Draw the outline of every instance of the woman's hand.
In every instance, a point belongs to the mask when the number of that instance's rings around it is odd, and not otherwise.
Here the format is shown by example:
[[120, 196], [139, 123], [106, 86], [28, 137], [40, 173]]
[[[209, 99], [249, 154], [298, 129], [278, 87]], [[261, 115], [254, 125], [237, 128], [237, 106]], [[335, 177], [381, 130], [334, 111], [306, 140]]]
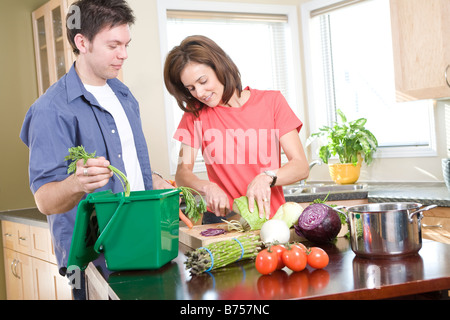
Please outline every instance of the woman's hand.
[[157, 174], [152, 174], [153, 188], [154, 190], [171, 189], [175, 188], [174, 184], [172, 184], [168, 181], [164, 179], [160, 176]]
[[218, 217], [223, 217], [227, 215], [231, 210], [228, 197], [224, 191], [215, 183], [210, 183], [202, 188], [205, 195], [205, 200], [208, 210], [214, 213]]
[[255, 200], [259, 209], [259, 217], [264, 219], [264, 212], [266, 219], [270, 219], [270, 206], [271, 192], [270, 185], [273, 179], [264, 173], [261, 173], [254, 178], [250, 183], [247, 188], [247, 195], [249, 203], [249, 211], [252, 212], [254, 211], [254, 204]]

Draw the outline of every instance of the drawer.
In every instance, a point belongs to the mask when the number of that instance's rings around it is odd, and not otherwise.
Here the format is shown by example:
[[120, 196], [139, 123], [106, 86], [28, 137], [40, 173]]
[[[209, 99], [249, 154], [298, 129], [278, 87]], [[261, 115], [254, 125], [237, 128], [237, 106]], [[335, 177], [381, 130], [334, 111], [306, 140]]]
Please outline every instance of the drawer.
[[16, 228], [17, 232], [17, 244], [16, 251], [17, 251], [24, 254], [30, 255], [31, 253], [31, 245], [30, 226], [28, 225], [19, 223], [15, 223]]
[[31, 255], [31, 240], [30, 226], [26, 224], [15, 222], [3, 220], [2, 223], [2, 231], [3, 245], [4, 247], [24, 254]]
[[3, 220], [1, 221], [2, 229], [3, 246], [12, 250], [22, 253], [56, 264], [56, 259], [53, 248], [49, 229], [47, 228], [32, 226], [25, 224]]
[[8, 221], [2, 221], [2, 228], [3, 246], [18, 252], [26, 254], [31, 254], [30, 239], [30, 229], [29, 225], [22, 224], [14, 222]]
[[43, 228], [34, 226], [30, 226], [31, 246], [31, 256], [47, 261], [51, 262], [56, 263], [56, 259], [54, 253], [52, 245], [50, 232], [47, 228]]
[[15, 225], [13, 222], [7, 221], [1, 221], [2, 231], [2, 233], [3, 247], [8, 248], [12, 250], [16, 250], [17, 237]]
[[423, 238], [430, 239], [436, 241], [445, 243], [450, 244], [450, 208], [444, 207], [437, 207], [437, 208], [424, 212], [424, 217], [422, 220], [422, 228]]

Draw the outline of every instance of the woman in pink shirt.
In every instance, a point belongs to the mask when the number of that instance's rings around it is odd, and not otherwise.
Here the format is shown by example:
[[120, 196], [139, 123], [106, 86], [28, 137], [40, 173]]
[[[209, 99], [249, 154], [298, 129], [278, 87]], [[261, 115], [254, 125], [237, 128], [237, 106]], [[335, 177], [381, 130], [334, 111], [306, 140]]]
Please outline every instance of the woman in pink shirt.
[[[309, 173], [308, 163], [298, 134], [303, 124], [295, 115], [280, 92], [276, 91], [262, 91], [247, 87], [242, 88], [239, 70], [227, 54], [212, 40], [203, 36], [191, 36], [184, 40], [169, 53], [166, 59], [164, 73], [165, 84], [169, 92], [175, 97], [180, 108], [185, 112], [174, 136], [181, 144], [178, 166], [175, 179], [178, 185], [188, 186], [199, 191], [204, 197], [209, 210], [219, 217], [224, 217], [231, 211], [233, 199], [246, 195], [249, 201], [249, 210], [253, 212], [254, 201], [257, 203], [261, 217], [271, 218], [285, 201], [282, 186], [294, 183], [307, 177]], [[201, 150], [207, 168], [208, 180], [199, 179], [193, 172], [194, 163], [199, 150]], [[281, 147], [289, 161], [281, 167]]]

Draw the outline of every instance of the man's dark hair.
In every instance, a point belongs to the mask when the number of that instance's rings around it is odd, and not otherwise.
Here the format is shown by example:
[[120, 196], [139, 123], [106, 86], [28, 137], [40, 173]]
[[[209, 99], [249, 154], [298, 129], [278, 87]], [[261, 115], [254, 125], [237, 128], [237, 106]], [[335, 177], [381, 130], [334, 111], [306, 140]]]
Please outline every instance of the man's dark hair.
[[81, 34], [86, 37], [91, 42], [99, 32], [106, 27], [111, 28], [125, 24], [132, 25], [136, 21], [132, 10], [125, 0], [80, 0], [73, 3], [72, 6], [76, 6], [78, 8], [80, 23], [78, 24], [79, 28], [74, 27], [67, 22], [70, 17], [72, 19], [70, 11], [66, 17], [66, 27], [68, 40], [72, 47], [74, 53], [78, 55], [79, 51], [76, 46], [74, 39], [77, 34]]

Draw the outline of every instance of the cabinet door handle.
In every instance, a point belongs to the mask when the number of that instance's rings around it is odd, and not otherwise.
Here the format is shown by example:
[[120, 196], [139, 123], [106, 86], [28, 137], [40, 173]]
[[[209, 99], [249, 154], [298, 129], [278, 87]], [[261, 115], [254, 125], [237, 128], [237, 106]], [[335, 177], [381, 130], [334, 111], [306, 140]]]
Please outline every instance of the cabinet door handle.
[[449, 64], [446, 69], [445, 72], [445, 79], [448, 86], [450, 87], [449, 79], [449, 75], [448, 72], [450, 68], [450, 64]]
[[14, 276], [15, 277], [19, 279], [20, 279], [20, 277], [17, 273], [17, 265], [19, 262], [19, 260], [15, 259], [12, 262], [10, 268], [11, 266], [11, 271]]
[[16, 260], [16, 263], [14, 265], [14, 272], [15, 276], [19, 279], [21, 279], [19, 275], [17, 273], [17, 266], [20, 261], [18, 260]]
[[13, 270], [14, 266], [14, 265], [16, 261], [16, 259], [14, 259], [11, 263], [10, 267], [12, 274], [16, 277], [17, 277], [15, 273], [14, 272], [14, 268]]
[[24, 241], [26, 241], [28, 239], [24, 237], [19, 237], [19, 240]]

